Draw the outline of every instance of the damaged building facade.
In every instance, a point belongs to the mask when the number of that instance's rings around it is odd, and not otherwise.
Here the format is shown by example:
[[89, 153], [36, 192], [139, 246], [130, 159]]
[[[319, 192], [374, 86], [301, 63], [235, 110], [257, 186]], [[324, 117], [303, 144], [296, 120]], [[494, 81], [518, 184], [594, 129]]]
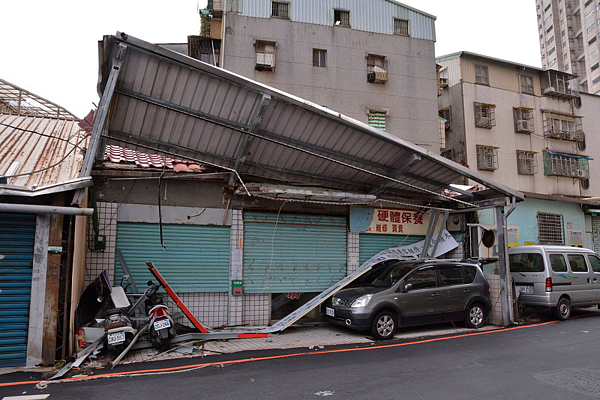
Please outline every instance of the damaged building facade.
[[201, 36], [189, 36], [187, 48], [172, 44], [163, 46], [176, 51], [185, 51], [189, 56], [225, 69], [336, 111], [355, 119], [391, 133], [436, 153], [440, 144], [437, 115], [435, 69], [434, 45], [436, 41], [434, 16], [392, 0], [362, 1], [358, 0], [342, 1], [327, 0], [316, 3], [308, 0], [279, 1], [261, 0], [209, 1], [207, 9], [199, 10], [202, 23]]
[[[412, 244], [429, 236], [428, 226], [446, 227], [449, 213], [480, 206], [494, 207], [523, 195], [411, 143], [316, 104], [120, 33], [106, 37], [101, 46], [101, 80], [103, 89], [90, 146], [90, 156], [84, 161], [94, 179], [94, 200], [98, 218], [88, 229], [86, 278], [88, 282], [106, 268], [113, 283], [119, 284], [126, 264], [139, 287], [152, 278], [144, 263], [151, 260], [196, 317], [211, 327], [226, 325], [266, 325], [279, 319], [358, 268], [362, 262], [387, 247]], [[464, 175], [487, 188], [474, 194], [449, 185]], [[463, 226], [449, 227], [459, 241]], [[319, 320], [317, 308], [304, 318]], [[461, 248], [453, 256], [462, 257]]]

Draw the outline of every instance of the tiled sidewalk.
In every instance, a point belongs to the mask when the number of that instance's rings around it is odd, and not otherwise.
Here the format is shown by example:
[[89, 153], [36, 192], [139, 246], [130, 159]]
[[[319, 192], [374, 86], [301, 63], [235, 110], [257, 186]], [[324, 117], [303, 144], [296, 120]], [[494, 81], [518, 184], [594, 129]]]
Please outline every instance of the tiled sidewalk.
[[[244, 351], [253, 351], [273, 349], [280, 349], [303, 348], [309, 349], [322, 348], [326, 346], [357, 344], [366, 344], [375, 342], [364, 332], [358, 332], [347, 329], [331, 326], [308, 326], [304, 327], [292, 327], [273, 337], [257, 339], [236, 339], [205, 342], [203, 356], [234, 353]], [[395, 335], [395, 339], [412, 339], [453, 334], [462, 334], [474, 331], [458, 325], [454, 327], [448, 324], [425, 327], [411, 328], [399, 330]], [[175, 348], [161, 354], [155, 349], [145, 349], [131, 352], [121, 363], [125, 364], [129, 363], [184, 358], [201, 357], [197, 354], [192, 355], [179, 353]], [[498, 329], [496, 326], [486, 325], [479, 331], [486, 331]]]

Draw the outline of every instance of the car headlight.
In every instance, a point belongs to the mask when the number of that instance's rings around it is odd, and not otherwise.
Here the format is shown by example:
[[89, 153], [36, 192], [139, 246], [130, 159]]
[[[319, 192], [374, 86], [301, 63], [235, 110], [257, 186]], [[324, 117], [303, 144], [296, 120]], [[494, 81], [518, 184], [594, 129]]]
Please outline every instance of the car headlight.
[[351, 305], [351, 307], [355, 308], [364, 307], [368, 304], [373, 295], [371, 294], [368, 294], [361, 296], [354, 301]]

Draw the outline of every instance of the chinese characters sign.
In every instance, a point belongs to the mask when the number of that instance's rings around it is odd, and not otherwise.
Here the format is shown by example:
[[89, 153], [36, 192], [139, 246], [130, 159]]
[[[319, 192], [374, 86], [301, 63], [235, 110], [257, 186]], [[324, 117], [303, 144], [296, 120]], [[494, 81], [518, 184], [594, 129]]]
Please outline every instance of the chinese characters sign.
[[[366, 231], [367, 233], [384, 234], [415, 235], [426, 235], [430, 217], [430, 214], [425, 214], [419, 211], [411, 210], [383, 208], [374, 208], [373, 218], [369, 227]], [[438, 219], [438, 228], [441, 226], [442, 218]]]

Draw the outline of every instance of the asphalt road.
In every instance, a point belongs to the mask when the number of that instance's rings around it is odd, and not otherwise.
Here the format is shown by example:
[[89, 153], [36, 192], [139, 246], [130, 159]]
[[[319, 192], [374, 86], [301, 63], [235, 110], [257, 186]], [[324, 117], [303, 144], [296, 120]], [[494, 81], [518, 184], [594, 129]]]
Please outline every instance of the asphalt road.
[[[566, 321], [483, 334], [413, 343], [408, 345], [399, 345], [410, 342], [381, 342], [360, 351], [343, 351], [220, 366], [212, 366], [174, 374], [115, 378], [81, 382], [53, 384], [43, 391], [28, 385], [0, 389], [0, 397], [9, 396], [50, 394], [49, 399], [306, 399], [322, 397], [345, 399], [532, 399], [571, 399], [600, 398], [600, 312], [595, 312], [593, 316], [584, 316]], [[226, 358], [187, 359], [186, 364], [287, 353], [279, 351], [267, 353], [239, 354]], [[158, 363], [136, 364], [136, 369], [155, 368]], [[380, 344], [393, 346], [377, 348]]]

